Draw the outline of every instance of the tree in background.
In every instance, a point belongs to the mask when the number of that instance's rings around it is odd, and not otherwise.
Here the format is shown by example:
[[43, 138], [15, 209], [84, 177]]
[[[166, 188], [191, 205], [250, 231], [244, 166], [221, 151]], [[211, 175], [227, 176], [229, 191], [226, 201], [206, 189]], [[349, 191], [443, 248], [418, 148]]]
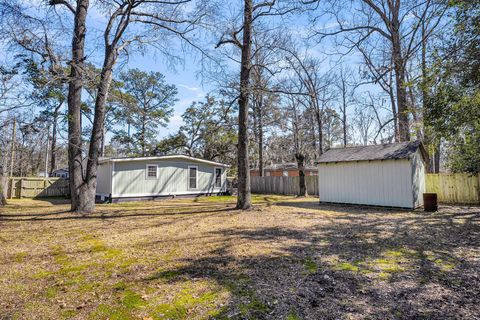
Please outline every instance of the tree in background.
[[251, 199], [249, 149], [249, 139], [248, 135], [249, 121], [249, 114], [251, 95], [251, 75], [253, 63], [252, 45], [254, 37], [255, 28], [262, 19], [266, 17], [283, 16], [295, 10], [295, 1], [287, 1], [283, 2], [271, 1], [261, 1], [254, 4], [254, 0], [243, 0], [243, 14], [235, 16], [234, 21], [229, 22], [227, 30], [224, 30], [217, 44], [217, 48], [226, 44], [233, 44], [240, 52], [240, 64], [238, 102], [238, 152], [237, 156], [238, 184], [237, 208], [244, 210], [251, 208], [252, 204]]
[[444, 141], [447, 148], [447, 166], [454, 172], [480, 172], [480, 37], [480, 6], [479, 2], [463, 1], [452, 1], [454, 12], [454, 25], [449, 35], [450, 39], [438, 58], [431, 67], [431, 75], [429, 81], [431, 89], [427, 99], [426, 124], [435, 139]]
[[312, 115], [314, 115], [316, 130], [318, 134], [318, 139], [316, 157], [320, 157], [323, 153], [324, 149], [324, 111], [327, 107], [335, 98], [336, 93], [333, 87], [334, 81], [333, 77], [326, 73], [321, 72], [321, 69], [323, 61], [312, 57], [306, 52], [299, 50], [293, 46], [284, 49], [286, 53], [285, 59], [288, 63], [289, 69], [296, 79], [292, 81], [295, 83], [295, 94], [300, 94], [299, 102], [303, 104], [306, 108], [310, 109]]
[[[393, 74], [395, 80], [388, 83], [394, 84], [395, 94], [396, 113], [398, 129], [398, 141], [410, 141], [410, 135], [409, 118], [412, 110], [408, 102], [407, 92], [409, 84], [407, 77], [407, 64], [414, 58], [421, 48], [423, 42], [427, 40], [441, 24], [443, 16], [447, 9], [447, 1], [440, 1], [428, 0], [419, 2], [415, 0], [399, 1], [359, 0], [342, 1], [330, 0], [325, 2], [321, 8], [322, 15], [330, 17], [336, 24], [336, 28], [326, 28], [320, 26], [314, 31], [321, 41], [328, 36], [334, 36], [343, 35], [336, 44], [344, 54], [348, 54], [353, 50], [358, 50], [362, 55], [375, 83]], [[421, 28], [425, 28], [425, 32], [421, 32]]]
[[127, 142], [133, 146], [132, 151], [133, 155], [140, 155], [144, 156], [152, 154], [158, 134], [158, 130], [162, 127], [166, 127], [172, 114], [174, 105], [177, 100], [177, 88], [173, 85], [167, 84], [164, 75], [158, 72], [146, 72], [135, 69], [131, 69], [126, 72], [121, 73], [120, 78], [122, 84], [120, 97], [124, 103], [119, 111], [120, 115], [120, 123], [133, 129], [134, 133], [122, 130], [117, 133], [115, 139]]
[[[72, 58], [68, 104], [70, 172], [71, 211], [90, 213], [95, 210], [95, 196], [98, 159], [101, 154], [107, 104], [114, 68], [121, 54], [126, 52], [134, 44], [142, 45], [151, 44], [171, 58], [175, 57], [171, 52], [171, 39], [179, 39], [194, 47], [194, 40], [188, 37], [205, 15], [205, 3], [201, 2], [196, 6], [193, 0], [167, 2], [162, 0], [124, 0], [120, 1], [110, 0], [95, 2], [106, 21], [103, 31], [103, 61], [98, 82], [91, 133], [88, 146], [88, 155], [84, 169], [81, 146], [82, 142], [81, 127], [81, 99], [83, 71], [85, 56], [84, 52], [85, 46], [86, 22], [89, 0], [78, 0], [74, 7], [69, 1], [53, 0], [48, 3], [53, 6], [61, 6], [74, 15], [73, 23]], [[147, 137], [140, 138], [145, 143]]]
[[177, 153], [185, 153], [191, 156], [230, 164], [234, 164], [236, 139], [234, 111], [236, 111], [234, 107], [228, 104], [223, 100], [219, 100], [213, 96], [207, 94], [205, 101], [193, 102], [185, 111], [182, 116], [184, 124], [179, 129], [178, 133], [169, 136], [161, 141], [157, 144], [156, 153], [162, 154]]
[[281, 71], [279, 64], [282, 58], [278, 48], [285, 42], [281, 30], [275, 33], [265, 28], [257, 28], [253, 38], [254, 53], [252, 58], [253, 64], [251, 72], [251, 98], [250, 111], [249, 115], [251, 119], [250, 127], [255, 144], [251, 153], [250, 158], [256, 162], [261, 177], [263, 174], [263, 168], [265, 161], [264, 154], [265, 146], [264, 141], [269, 129], [276, 125], [281, 117], [279, 108], [280, 100], [280, 95], [275, 90], [275, 78]]
[[343, 146], [346, 147], [349, 142], [349, 133], [348, 133], [350, 125], [348, 117], [348, 111], [351, 106], [355, 104], [355, 90], [357, 85], [355, 77], [355, 74], [352, 69], [345, 66], [341, 65], [335, 77], [335, 85], [337, 89], [338, 93], [339, 107], [340, 115], [340, 119], [342, 127], [342, 134]]
[[57, 153], [59, 149], [57, 142], [62, 129], [61, 124], [62, 120], [65, 120], [65, 112], [64, 108], [67, 97], [67, 81], [65, 76], [59, 76], [59, 74], [65, 75], [65, 70], [57, 70], [62, 67], [56, 62], [55, 71], [51, 68], [46, 69], [37, 63], [32, 59], [26, 59], [24, 62], [28, 80], [31, 84], [33, 89], [30, 98], [36, 105], [43, 109], [34, 121], [42, 122], [47, 131], [47, 145], [50, 140], [48, 148], [50, 149], [50, 164], [48, 172], [50, 174], [57, 169]]
[[[311, 136], [309, 132], [311, 125], [308, 118], [308, 113], [313, 111], [306, 104], [302, 103], [302, 95], [288, 94], [284, 96], [282, 106], [284, 118], [283, 116], [280, 126], [281, 130], [286, 133], [279, 139], [278, 137], [270, 139], [271, 143], [272, 152], [289, 160], [293, 158], [297, 164], [299, 172], [299, 191], [298, 196], [307, 196], [307, 189], [305, 175], [305, 166], [308, 160], [313, 158], [316, 152], [311, 142]], [[275, 146], [272, 145], [275, 140]], [[291, 89], [288, 91], [295, 91]]]
[[[124, 87], [124, 83], [114, 76], [113, 76], [111, 85], [105, 106], [105, 120], [102, 137], [100, 157], [105, 155], [106, 139], [107, 132], [115, 132], [115, 127], [119, 125], [123, 126], [126, 122], [128, 129], [132, 118], [126, 117], [126, 112], [134, 103], [134, 97], [122, 91]], [[83, 124], [84, 130], [88, 135], [93, 124], [94, 114], [94, 107], [98, 92], [96, 89], [100, 80], [100, 70], [90, 63], [85, 66], [85, 83], [84, 88], [88, 97], [84, 102], [82, 108], [82, 115], [89, 121], [89, 126]], [[123, 131], [116, 129], [120, 136], [119, 139], [124, 142], [119, 146], [121, 154], [135, 154], [132, 150], [133, 142], [130, 138], [130, 135], [122, 135]], [[129, 139], [127, 142], [121, 139]], [[116, 139], [118, 136], [114, 136]]]

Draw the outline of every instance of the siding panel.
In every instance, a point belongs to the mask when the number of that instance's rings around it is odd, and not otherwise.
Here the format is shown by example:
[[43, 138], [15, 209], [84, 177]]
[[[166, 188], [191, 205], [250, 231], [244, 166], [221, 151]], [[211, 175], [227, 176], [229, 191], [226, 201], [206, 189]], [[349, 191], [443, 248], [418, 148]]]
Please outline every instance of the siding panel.
[[[226, 170], [222, 167], [222, 188], [214, 188], [214, 174], [215, 166], [192, 161], [180, 160], [147, 160], [145, 161], [139, 161], [119, 162], [115, 163], [115, 170], [113, 178], [114, 189], [112, 193], [114, 197], [133, 197], [138, 196], [173, 195], [222, 192], [226, 190]], [[195, 166], [198, 168], [197, 175], [197, 188], [193, 189], [188, 188], [188, 166]], [[146, 164], [158, 165], [157, 179], [146, 179]]]
[[402, 207], [412, 208], [413, 202], [412, 177], [412, 171], [409, 160], [367, 161], [319, 164], [319, 193], [320, 201], [329, 202], [374, 205]]

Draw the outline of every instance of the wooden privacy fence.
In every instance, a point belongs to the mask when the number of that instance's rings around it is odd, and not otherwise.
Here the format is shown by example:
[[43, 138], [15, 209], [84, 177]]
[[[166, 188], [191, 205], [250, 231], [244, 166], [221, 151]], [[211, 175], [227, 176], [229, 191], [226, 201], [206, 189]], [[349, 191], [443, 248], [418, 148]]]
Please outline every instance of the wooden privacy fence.
[[449, 174], [439, 173], [441, 174], [426, 174], [426, 191], [428, 192], [437, 193], [439, 202], [447, 203], [480, 204], [480, 175], [473, 175], [461, 173]]
[[[480, 175], [474, 175], [458, 173], [452, 174], [445, 174], [426, 174], [426, 191], [437, 193], [439, 202], [446, 203], [480, 204]], [[9, 179], [7, 197], [10, 198], [20, 198], [24, 197], [29, 198], [37, 197], [66, 196], [70, 195], [69, 188], [69, 181], [61, 178], [15, 177]], [[268, 177], [251, 177], [251, 188], [253, 193], [268, 194], [295, 195], [299, 193], [299, 177], [282, 177], [270, 176]], [[318, 176], [306, 176], [307, 191], [309, 195], [318, 195]]]
[[[480, 204], [480, 176], [459, 173], [453, 174], [426, 174], [426, 192], [432, 192], [437, 193], [439, 202], [444, 203]], [[299, 177], [274, 177], [270, 176], [258, 177], [251, 177], [251, 188], [253, 193], [266, 194], [294, 195], [299, 193]], [[318, 176], [306, 176], [307, 190], [309, 195], [318, 195]]]
[[[253, 193], [268, 194], [295, 195], [299, 193], [299, 177], [297, 176], [286, 177], [282, 176], [270, 176], [266, 177], [252, 176], [251, 179], [251, 189]], [[305, 179], [306, 179], [307, 191], [309, 195], [318, 195], [318, 176], [306, 176]]]
[[24, 197], [29, 198], [40, 197], [67, 196], [70, 194], [69, 187], [69, 180], [57, 178], [18, 177], [9, 178], [8, 198], [20, 198]]

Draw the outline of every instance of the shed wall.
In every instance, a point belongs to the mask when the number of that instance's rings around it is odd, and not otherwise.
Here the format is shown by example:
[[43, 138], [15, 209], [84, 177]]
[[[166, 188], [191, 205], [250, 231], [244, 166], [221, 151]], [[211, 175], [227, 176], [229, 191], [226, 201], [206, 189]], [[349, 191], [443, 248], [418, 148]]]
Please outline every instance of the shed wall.
[[[214, 171], [217, 166], [192, 161], [178, 160], [163, 160], [149, 161], [144, 161], [116, 162], [113, 173], [113, 187], [112, 197], [132, 197], [193, 194], [216, 193], [226, 191], [226, 170], [222, 167], [222, 188], [214, 188]], [[198, 168], [197, 173], [197, 189], [188, 189], [188, 166], [195, 166]], [[146, 179], [146, 164], [154, 164], [158, 166], [158, 171], [157, 179]]]
[[400, 160], [366, 161], [319, 164], [319, 197], [321, 202], [326, 202], [358, 204], [413, 208], [412, 168], [408, 159]]

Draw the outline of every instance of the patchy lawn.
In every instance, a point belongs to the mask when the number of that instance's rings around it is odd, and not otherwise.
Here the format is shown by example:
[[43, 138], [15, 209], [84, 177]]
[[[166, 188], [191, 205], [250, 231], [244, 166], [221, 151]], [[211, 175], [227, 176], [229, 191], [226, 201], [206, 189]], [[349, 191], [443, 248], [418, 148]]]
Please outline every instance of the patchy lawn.
[[442, 207], [440, 212], [433, 214], [382, 209], [319, 205], [315, 198], [300, 199], [274, 196], [255, 196], [256, 209], [244, 212], [233, 210], [235, 199], [231, 197], [217, 197], [99, 205], [96, 215], [80, 216], [68, 213], [68, 204], [62, 201], [12, 200], [7, 208], [0, 209], [0, 319], [234, 319], [439, 319], [456, 318], [473, 319], [480, 314], [480, 207]]

